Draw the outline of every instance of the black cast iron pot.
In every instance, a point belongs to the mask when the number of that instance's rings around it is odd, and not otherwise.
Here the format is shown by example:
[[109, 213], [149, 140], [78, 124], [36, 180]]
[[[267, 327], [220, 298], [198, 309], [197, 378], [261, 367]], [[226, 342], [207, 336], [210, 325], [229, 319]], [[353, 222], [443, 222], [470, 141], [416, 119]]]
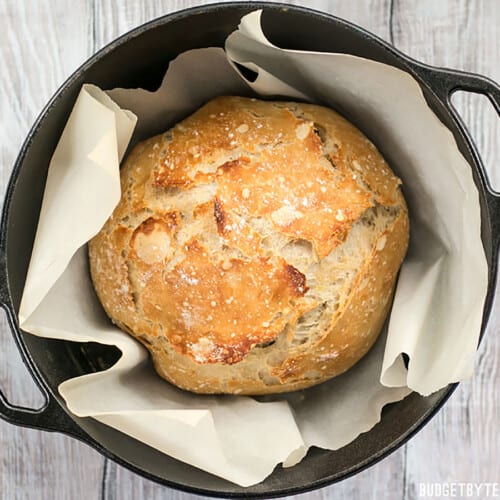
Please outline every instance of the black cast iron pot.
[[[46, 396], [47, 404], [40, 411], [11, 406], [0, 391], [0, 416], [15, 424], [69, 434], [89, 444], [108, 457], [142, 475], [165, 485], [201, 494], [252, 498], [286, 495], [320, 487], [347, 477], [376, 462], [403, 444], [432, 417], [455, 389], [454, 384], [426, 398], [414, 394], [384, 409], [380, 423], [347, 446], [337, 451], [327, 451], [313, 448], [300, 464], [288, 469], [278, 468], [263, 483], [247, 488], [243, 488], [175, 460], [121, 433], [90, 418], [78, 418], [69, 414], [56, 388], [63, 380], [109, 367], [119, 355], [116, 349], [93, 344], [83, 344], [40, 338], [19, 330], [16, 316], [26, 276], [50, 159], [82, 83], [93, 83], [104, 89], [119, 87], [140, 87], [151, 89], [158, 87], [170, 60], [186, 50], [210, 46], [222, 46], [226, 37], [236, 29], [241, 17], [252, 10], [263, 8], [263, 29], [273, 43], [283, 48], [348, 53], [386, 63], [407, 71], [418, 81], [431, 108], [453, 134], [460, 150], [471, 166], [480, 197], [482, 224], [482, 240], [489, 268], [489, 286], [482, 326], [484, 332], [494, 293], [500, 235], [500, 197], [490, 188], [479, 156], [462, 122], [450, 104], [450, 96], [456, 89], [486, 94], [500, 114], [500, 88], [492, 81], [476, 75], [430, 67], [410, 59], [385, 42], [352, 24], [325, 14], [294, 6], [253, 2], [205, 6], [171, 14], [148, 23], [119, 38], [92, 57], [67, 80], [47, 105], [30, 131], [17, 160], [10, 180], [3, 210], [0, 239], [0, 301], [8, 315], [13, 335], [30, 371]], [[390, 162], [391, 151], [382, 151]]]

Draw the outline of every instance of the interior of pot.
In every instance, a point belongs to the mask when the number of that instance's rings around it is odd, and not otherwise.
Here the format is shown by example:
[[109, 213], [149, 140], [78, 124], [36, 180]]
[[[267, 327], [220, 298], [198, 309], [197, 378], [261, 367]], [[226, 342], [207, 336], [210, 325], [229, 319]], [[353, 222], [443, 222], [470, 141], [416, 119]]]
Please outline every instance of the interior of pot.
[[[82, 83], [93, 83], [104, 89], [139, 86], [152, 90], [158, 86], [170, 60], [186, 50], [210, 46], [222, 46], [227, 35], [236, 29], [240, 19], [245, 13], [264, 6], [263, 27], [272, 42], [286, 48], [350, 53], [405, 68], [405, 61], [374, 39], [338, 20], [298, 8], [253, 4], [208, 6], [162, 18], [132, 32], [103, 50], [77, 71], [63, 87], [46, 111], [22, 153], [13, 178], [14, 186], [9, 201], [6, 249], [8, 279], [14, 310], [18, 310], [34, 238], [49, 161]], [[89, 435], [109, 452], [110, 456], [157, 480], [186, 489], [219, 495], [271, 496], [315, 487], [342, 478], [373, 462], [398, 446], [422, 425], [435, 411], [450, 392], [449, 388], [424, 398], [414, 394], [402, 401], [385, 407], [380, 423], [346, 447], [336, 451], [313, 449], [299, 465], [285, 470], [280, 467], [264, 482], [249, 488], [243, 488], [177, 461], [92, 419], [74, 419]], [[59, 383], [69, 378], [105, 368], [114, 362], [118, 355], [116, 349], [93, 344], [85, 345], [41, 338], [21, 333], [22, 339], [48, 386], [56, 393]], [[428, 89], [424, 88], [425, 97], [440, 119], [453, 130], [456, 126], [445, 107]], [[460, 132], [455, 131], [460, 148], [468, 160], [472, 161]], [[483, 240], [486, 248], [490, 247], [487, 231]], [[390, 151], [381, 151], [391, 163]], [[475, 182], [479, 179], [475, 171]]]

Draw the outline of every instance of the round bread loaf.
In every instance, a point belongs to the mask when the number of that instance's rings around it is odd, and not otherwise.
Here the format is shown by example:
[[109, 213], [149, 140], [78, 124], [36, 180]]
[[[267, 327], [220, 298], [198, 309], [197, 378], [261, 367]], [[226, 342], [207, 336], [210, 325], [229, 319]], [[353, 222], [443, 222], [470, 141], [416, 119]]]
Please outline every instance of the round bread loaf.
[[389, 309], [397, 273], [407, 248], [409, 223], [406, 206], [399, 187], [400, 183], [373, 144], [357, 129], [334, 111], [315, 105], [286, 102], [269, 102], [237, 97], [218, 97], [165, 133], [138, 144], [125, 161], [121, 175], [122, 198], [111, 217], [89, 244], [91, 276], [98, 296], [112, 321], [147, 346], [158, 374], [183, 389], [199, 393], [266, 394], [303, 389], [343, 373], [366, 354], [378, 336]]

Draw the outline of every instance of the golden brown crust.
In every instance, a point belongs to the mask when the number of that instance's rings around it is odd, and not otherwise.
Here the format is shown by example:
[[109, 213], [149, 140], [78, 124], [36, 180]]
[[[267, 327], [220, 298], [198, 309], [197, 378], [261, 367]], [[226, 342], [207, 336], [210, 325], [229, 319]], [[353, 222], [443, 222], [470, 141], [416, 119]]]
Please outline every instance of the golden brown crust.
[[342, 373], [360, 359], [375, 341], [389, 307], [397, 273], [408, 243], [408, 217], [397, 179], [375, 148], [358, 130], [333, 111], [309, 104], [273, 103], [236, 97], [216, 98], [169, 131], [136, 146], [122, 168], [122, 199], [109, 220], [89, 245], [92, 278], [102, 304], [112, 320], [149, 347], [158, 374], [182, 388], [201, 393], [263, 394], [304, 388]]

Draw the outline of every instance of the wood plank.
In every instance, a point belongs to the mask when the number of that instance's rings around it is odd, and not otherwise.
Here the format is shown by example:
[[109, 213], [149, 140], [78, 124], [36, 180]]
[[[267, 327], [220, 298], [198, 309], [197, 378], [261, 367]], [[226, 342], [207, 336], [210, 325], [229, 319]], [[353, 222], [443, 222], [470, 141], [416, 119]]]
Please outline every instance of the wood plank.
[[[19, 2], [8, 0], [0, 2], [0, 17], [3, 21], [0, 36], [0, 102], [3, 118], [0, 122], [0, 191], [2, 197], [16, 156], [31, 125], [43, 106], [62, 82], [90, 53], [87, 19], [87, 4], [68, 1], [48, 2]], [[98, 498], [101, 479], [103, 459], [97, 452], [70, 438], [60, 435], [21, 428], [0, 421], [0, 499], [35, 499], [60, 500], [86, 498]], [[21, 361], [2, 311], [0, 322], [0, 350], [2, 354], [0, 366], [0, 386], [12, 402], [32, 407], [40, 407], [43, 400]]]
[[[500, 17], [500, 2], [493, 0], [481, 0], [474, 2], [463, 0], [449, 0], [438, 2], [427, 0], [420, 2], [413, 0], [409, 2], [396, 1], [394, 11], [394, 31], [396, 46], [417, 59], [432, 65], [448, 67], [480, 74], [488, 77], [496, 81], [500, 81], [500, 67], [497, 63], [500, 55], [500, 45], [498, 41], [498, 24]], [[498, 144], [500, 140], [500, 123], [489, 102], [475, 94], [458, 92], [454, 97], [453, 102], [466, 122], [479, 149], [494, 185], [500, 186], [500, 171], [493, 160], [498, 157]]]
[[[428, 483], [452, 481], [459, 482], [498, 482], [500, 478], [500, 396], [498, 389], [500, 382], [500, 340], [498, 336], [500, 317], [497, 303], [485, 338], [479, 349], [474, 380], [463, 383], [435, 419], [407, 445], [407, 463], [406, 498], [416, 498], [421, 483]], [[428, 0], [396, 1], [394, 12], [394, 39], [396, 46], [413, 57], [433, 65], [450, 67], [484, 74], [500, 81], [500, 69], [496, 63], [500, 60], [500, 46], [498, 42], [498, 26], [500, 22], [500, 4], [493, 0], [485, 0], [474, 2], [451, 0], [434, 1]], [[499, 121], [489, 103], [480, 103], [476, 96], [460, 93], [453, 102], [465, 120], [482, 153], [490, 172], [498, 182], [499, 174], [497, 162], [500, 152], [500, 134]]]
[[[118, 10], [116, 4], [109, 0], [97, 2], [93, 13], [95, 32], [96, 49], [100, 48], [122, 34], [137, 26], [157, 17], [186, 8], [214, 3], [212, 0], [154, 0], [147, 2], [136, 2], [128, 0], [121, 3]], [[364, 27], [382, 38], [389, 40], [389, 35], [390, 0], [359, 0], [354, 3], [347, 0], [337, 0], [333, 2], [329, 0], [291, 0], [286, 3], [302, 6], [329, 13]], [[225, 3], [231, 0], [223, 0], [219, 3]]]

